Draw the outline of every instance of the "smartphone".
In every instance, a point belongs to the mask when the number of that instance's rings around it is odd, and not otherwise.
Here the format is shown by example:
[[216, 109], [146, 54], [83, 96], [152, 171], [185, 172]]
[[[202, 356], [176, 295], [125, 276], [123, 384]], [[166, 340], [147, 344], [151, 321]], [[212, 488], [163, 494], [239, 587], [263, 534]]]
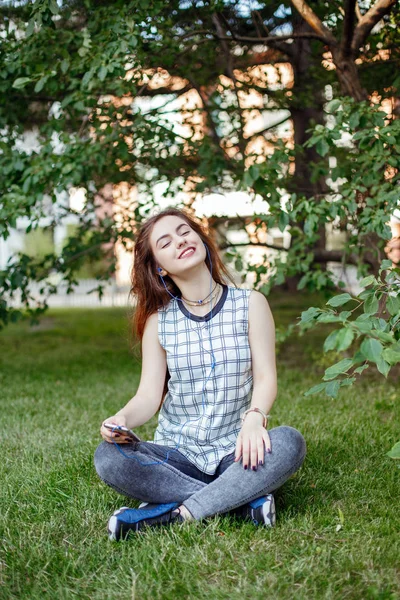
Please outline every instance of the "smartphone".
[[126, 427], [119, 425], [118, 425], [111, 423], [104, 423], [104, 427], [112, 431], [114, 430], [114, 431], [122, 434], [128, 437], [134, 441], [139, 442], [140, 438], [131, 430]]

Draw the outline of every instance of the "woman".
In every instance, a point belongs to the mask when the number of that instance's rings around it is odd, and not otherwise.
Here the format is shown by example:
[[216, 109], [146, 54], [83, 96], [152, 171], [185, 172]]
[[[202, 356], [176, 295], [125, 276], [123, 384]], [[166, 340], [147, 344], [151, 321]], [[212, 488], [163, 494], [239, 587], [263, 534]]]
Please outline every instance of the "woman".
[[[146, 220], [139, 233], [135, 247], [132, 292], [138, 297], [134, 325], [142, 344], [142, 373], [137, 393], [118, 413], [104, 421], [100, 431], [104, 441], [95, 452], [95, 467], [102, 480], [119, 492], [142, 501], [140, 509], [121, 508], [110, 518], [108, 528], [111, 539], [119, 539], [144, 527], [203, 518], [232, 511], [259, 524], [271, 526], [275, 523], [274, 491], [299, 469], [305, 457], [306, 445], [302, 435], [293, 427], [281, 426], [267, 431], [268, 415], [277, 393], [274, 321], [266, 298], [260, 292], [228, 286], [229, 275], [212, 240], [199, 223], [183, 210], [169, 208]], [[160, 408], [159, 419], [153, 442], [131, 441], [117, 426], [136, 428], [147, 422]]]

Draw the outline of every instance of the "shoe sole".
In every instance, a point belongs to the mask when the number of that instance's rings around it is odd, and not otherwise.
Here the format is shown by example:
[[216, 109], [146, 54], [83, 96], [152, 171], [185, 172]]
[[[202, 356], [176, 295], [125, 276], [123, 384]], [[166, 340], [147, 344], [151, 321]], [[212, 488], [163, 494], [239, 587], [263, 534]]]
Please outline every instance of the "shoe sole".
[[121, 507], [120, 509], [116, 510], [110, 518], [108, 522], [107, 528], [109, 539], [113, 541], [118, 541], [121, 537], [121, 522], [117, 519], [117, 515], [118, 515], [124, 510], [129, 507]]
[[274, 527], [276, 523], [276, 516], [275, 501], [273, 495], [271, 495], [269, 502], [267, 500], [262, 507], [262, 511], [264, 522], [265, 527]]

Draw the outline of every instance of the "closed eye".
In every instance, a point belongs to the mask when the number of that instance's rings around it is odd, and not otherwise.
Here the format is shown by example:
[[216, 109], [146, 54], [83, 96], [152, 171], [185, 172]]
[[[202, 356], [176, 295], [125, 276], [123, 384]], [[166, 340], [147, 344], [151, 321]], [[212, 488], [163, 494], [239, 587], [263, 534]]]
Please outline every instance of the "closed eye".
[[[184, 232], [183, 231], [181, 235], [184, 236], [188, 235], [190, 232], [190, 230], [188, 230]], [[163, 249], [169, 246], [171, 242], [168, 242], [162, 246], [161, 249]]]

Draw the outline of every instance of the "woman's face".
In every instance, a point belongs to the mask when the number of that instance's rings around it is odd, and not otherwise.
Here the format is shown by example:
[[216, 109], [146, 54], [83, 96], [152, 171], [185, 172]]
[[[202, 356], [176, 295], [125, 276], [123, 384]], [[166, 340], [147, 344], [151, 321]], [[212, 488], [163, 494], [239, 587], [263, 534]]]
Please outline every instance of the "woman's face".
[[199, 265], [205, 261], [206, 257], [206, 250], [202, 240], [198, 234], [180, 217], [172, 215], [167, 215], [154, 224], [150, 237], [150, 245], [157, 265], [163, 268], [167, 274], [179, 276], [189, 269]]

